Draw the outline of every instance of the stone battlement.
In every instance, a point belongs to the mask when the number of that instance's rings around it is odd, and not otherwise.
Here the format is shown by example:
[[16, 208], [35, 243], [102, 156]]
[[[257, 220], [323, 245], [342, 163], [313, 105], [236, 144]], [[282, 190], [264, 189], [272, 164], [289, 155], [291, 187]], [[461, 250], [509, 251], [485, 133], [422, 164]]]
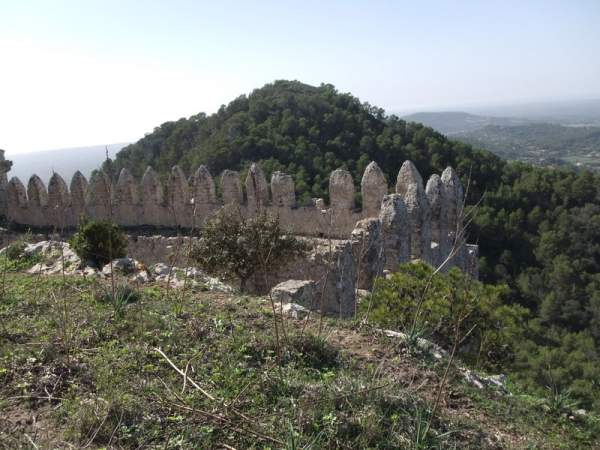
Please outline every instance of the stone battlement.
[[[382, 171], [374, 161], [368, 165], [361, 180], [362, 209], [354, 208], [355, 188], [351, 174], [339, 168], [331, 173], [329, 181], [329, 206], [321, 199], [314, 199], [312, 206], [299, 206], [296, 201], [293, 177], [274, 171], [269, 184], [258, 164], [252, 165], [244, 182], [244, 190], [238, 172], [226, 170], [219, 176], [220, 190], [206, 167], [201, 165], [188, 180], [179, 166], [173, 167], [165, 185], [150, 166], [139, 181], [123, 168], [115, 184], [104, 172], [95, 172], [89, 181], [78, 171], [68, 185], [58, 173], [52, 176], [47, 187], [37, 175], [33, 175], [25, 186], [16, 176], [5, 184], [5, 190], [0, 189], [0, 206], [5, 199], [5, 214], [10, 222], [29, 227], [64, 229], [76, 226], [81, 216], [97, 219], [110, 219], [123, 227], [199, 228], [212, 213], [226, 205], [237, 207], [248, 218], [262, 211], [278, 216], [283, 227], [297, 235], [350, 239], [358, 221], [370, 218], [379, 218], [386, 243], [386, 266], [414, 259], [421, 259], [432, 264], [442, 262], [455, 244], [456, 231], [462, 229], [463, 187], [454, 170], [449, 167], [440, 175], [432, 175], [425, 185], [413, 162], [405, 161], [399, 172], [394, 186], [390, 188]], [[465, 270], [476, 261], [476, 247], [458, 243], [461, 248], [453, 262]]]

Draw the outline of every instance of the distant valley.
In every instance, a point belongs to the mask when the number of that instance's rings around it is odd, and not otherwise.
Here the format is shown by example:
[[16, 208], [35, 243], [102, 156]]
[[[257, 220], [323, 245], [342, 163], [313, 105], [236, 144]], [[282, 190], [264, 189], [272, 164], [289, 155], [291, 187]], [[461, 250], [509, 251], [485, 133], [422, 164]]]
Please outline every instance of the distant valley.
[[[578, 117], [582, 121], [578, 124], [571, 115], [572, 121], [565, 119], [564, 123], [542, 121], [529, 118], [487, 116], [462, 112], [424, 112], [403, 116], [405, 120], [423, 123], [452, 138], [493, 152], [506, 159], [522, 161], [538, 165], [553, 166], [568, 165], [600, 170], [600, 122], [592, 115]], [[547, 115], [548, 120], [554, 116]]]
[[[106, 157], [106, 145], [101, 145], [42, 151], [26, 153], [6, 153], [6, 158], [14, 162], [12, 168], [8, 174], [8, 178], [18, 176], [25, 185], [33, 173], [37, 174], [46, 184], [54, 172], [61, 175], [68, 185], [74, 173], [79, 170], [88, 178], [92, 171], [100, 167]], [[117, 152], [123, 148], [127, 143], [108, 144], [109, 157], [114, 158]]]

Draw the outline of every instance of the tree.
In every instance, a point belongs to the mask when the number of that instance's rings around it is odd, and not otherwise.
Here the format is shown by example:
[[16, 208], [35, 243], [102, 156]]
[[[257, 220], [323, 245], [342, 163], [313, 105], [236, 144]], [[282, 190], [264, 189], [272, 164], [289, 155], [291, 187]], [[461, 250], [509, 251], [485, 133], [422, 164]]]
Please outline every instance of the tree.
[[125, 235], [116, 224], [106, 221], [98, 221], [85, 219], [79, 224], [78, 230], [72, 238], [70, 243], [73, 249], [83, 262], [90, 260], [100, 267], [115, 258], [121, 258], [126, 255], [127, 243], [127, 239]]
[[269, 271], [276, 265], [303, 253], [306, 249], [306, 245], [294, 237], [284, 234], [278, 218], [272, 218], [263, 213], [254, 218], [245, 219], [239, 210], [224, 208], [205, 224], [199, 241], [192, 251], [192, 257], [206, 270], [210, 273], [238, 278], [240, 282], [240, 291], [245, 292], [247, 282], [258, 270]]

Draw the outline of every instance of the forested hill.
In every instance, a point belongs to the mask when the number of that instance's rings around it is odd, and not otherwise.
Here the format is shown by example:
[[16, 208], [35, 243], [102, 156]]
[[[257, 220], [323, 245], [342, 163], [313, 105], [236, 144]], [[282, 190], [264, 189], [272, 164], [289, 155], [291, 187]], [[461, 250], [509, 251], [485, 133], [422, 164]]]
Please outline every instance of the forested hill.
[[473, 205], [484, 196], [470, 230], [470, 241], [480, 243], [480, 269], [483, 282], [507, 285], [506, 304], [523, 308], [523, 322], [515, 325], [516, 352], [509, 367], [501, 367], [535, 389], [546, 392], [548, 386], [558, 398], [574, 398], [581, 407], [600, 410], [600, 212], [600, 174], [534, 167], [521, 163], [506, 162], [489, 152], [476, 150], [468, 145], [452, 141], [430, 128], [385, 115], [383, 110], [361, 102], [351, 95], [339, 93], [332, 85], [310, 86], [297, 82], [279, 81], [239, 97], [210, 116], [202, 114], [162, 125], [136, 143], [128, 146], [118, 154], [113, 169], [127, 167], [140, 176], [148, 164], [164, 174], [175, 164], [180, 164], [188, 174], [200, 164], [207, 164], [214, 176], [226, 168], [243, 170], [253, 161], [260, 161], [268, 176], [274, 170], [283, 170], [294, 176], [298, 195], [303, 200], [313, 197], [325, 197], [330, 171], [344, 166], [352, 172], [358, 185], [364, 168], [371, 159], [377, 161], [390, 180], [394, 180], [402, 161], [411, 158], [424, 176], [441, 171], [448, 165], [455, 166], [466, 185], [470, 174], [469, 201]]
[[125, 148], [116, 158], [117, 168], [127, 167], [140, 176], [149, 164], [160, 172], [167, 172], [173, 164], [179, 164], [188, 174], [200, 164], [205, 164], [215, 176], [225, 169], [243, 170], [252, 162], [261, 161], [268, 177], [273, 170], [286, 171], [294, 176], [298, 196], [302, 201], [314, 197], [326, 197], [329, 173], [337, 168], [344, 167], [350, 170], [359, 184], [364, 167], [373, 159], [378, 163], [390, 179], [394, 179], [403, 161], [411, 158], [424, 176], [442, 171], [449, 163], [465, 176], [472, 167], [475, 178], [473, 182], [474, 193], [480, 194], [482, 184], [494, 178], [503, 165], [500, 159], [487, 152], [478, 152], [465, 145], [449, 141], [440, 134], [419, 124], [406, 122], [395, 117], [386, 117], [383, 110], [361, 102], [354, 95], [338, 93], [332, 85], [311, 86], [294, 81], [278, 81], [236, 99], [213, 115], [199, 114], [186, 119], [165, 123], [136, 143]]

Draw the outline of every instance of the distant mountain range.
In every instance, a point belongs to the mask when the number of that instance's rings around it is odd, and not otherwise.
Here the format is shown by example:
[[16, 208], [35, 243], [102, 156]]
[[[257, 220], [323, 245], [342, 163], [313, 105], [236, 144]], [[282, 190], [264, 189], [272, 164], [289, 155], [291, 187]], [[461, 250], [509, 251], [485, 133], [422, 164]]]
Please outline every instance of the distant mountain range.
[[[8, 174], [8, 178], [18, 176], [25, 185], [31, 176], [36, 173], [46, 184], [54, 172], [59, 173], [64, 179], [69, 184], [74, 173], [79, 170], [88, 178], [93, 170], [100, 167], [106, 157], [106, 145], [100, 145], [82, 147], [50, 150], [27, 153], [6, 153], [5, 157], [13, 162], [12, 169]], [[127, 143], [108, 144], [109, 157], [114, 158], [117, 152], [121, 150]]]

